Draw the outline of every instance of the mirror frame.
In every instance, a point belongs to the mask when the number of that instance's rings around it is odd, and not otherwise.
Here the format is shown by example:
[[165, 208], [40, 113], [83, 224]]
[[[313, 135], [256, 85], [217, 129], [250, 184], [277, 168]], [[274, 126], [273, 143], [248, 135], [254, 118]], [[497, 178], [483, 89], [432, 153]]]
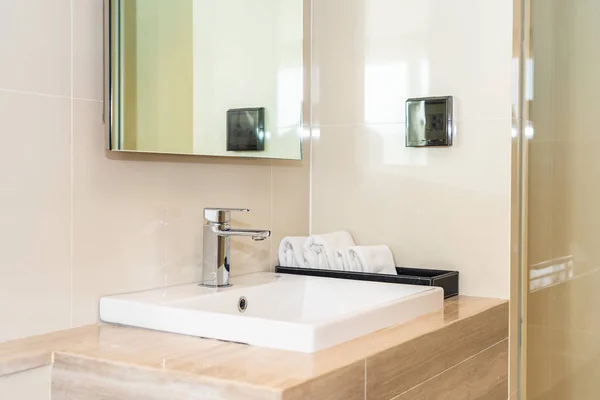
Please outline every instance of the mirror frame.
[[[254, 160], [267, 160], [300, 161], [304, 159], [304, 130], [311, 127], [306, 117], [311, 115], [310, 96], [310, 74], [310, 68], [306, 68], [312, 58], [311, 50], [307, 50], [306, 43], [310, 44], [308, 49], [312, 48], [312, 6], [313, 0], [303, 0], [303, 47], [302, 68], [303, 86], [303, 100], [301, 104], [301, 116], [298, 128], [303, 132], [298, 138], [300, 149], [300, 158], [293, 158], [262, 157], [242, 155], [208, 154], [182, 153], [173, 153], [154, 151], [137, 151], [118, 149], [113, 144], [118, 140], [115, 125], [116, 114], [115, 109], [117, 103], [115, 99], [115, 85], [114, 78], [116, 74], [112, 53], [114, 36], [113, 31], [112, 18], [114, 13], [113, 4], [116, 0], [103, 0], [103, 99], [104, 103], [103, 112], [103, 121], [105, 128], [105, 149], [110, 152], [136, 154], [153, 154], [229, 158], [240, 158]], [[307, 17], [309, 22], [307, 32]]]
[[112, 37], [111, 28], [111, 0], [103, 0], [103, 99], [104, 103], [103, 112], [103, 122], [105, 126], [106, 150], [112, 151], [113, 117], [112, 109], [113, 103], [112, 72], [112, 66], [111, 43]]

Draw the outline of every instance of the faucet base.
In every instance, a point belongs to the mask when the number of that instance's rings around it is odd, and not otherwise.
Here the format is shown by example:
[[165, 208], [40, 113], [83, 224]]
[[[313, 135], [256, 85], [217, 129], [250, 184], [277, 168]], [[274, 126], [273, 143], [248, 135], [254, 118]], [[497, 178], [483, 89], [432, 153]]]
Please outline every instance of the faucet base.
[[219, 284], [202, 283], [197, 284], [202, 287], [213, 288], [225, 288], [233, 286], [233, 285], [229, 283], [225, 284], [217, 285]]

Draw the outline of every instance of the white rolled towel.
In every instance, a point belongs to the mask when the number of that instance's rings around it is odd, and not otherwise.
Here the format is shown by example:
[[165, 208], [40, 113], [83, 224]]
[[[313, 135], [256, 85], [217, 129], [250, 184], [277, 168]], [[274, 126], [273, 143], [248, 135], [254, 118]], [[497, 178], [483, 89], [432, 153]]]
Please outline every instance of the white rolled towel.
[[349, 252], [350, 247], [347, 247], [336, 250], [335, 254], [337, 266], [338, 270], [357, 272], [361, 272], [356, 264], [353, 259], [352, 261], [348, 258]]
[[304, 256], [307, 268], [313, 268], [333, 270], [343, 270], [343, 265], [338, 266], [335, 253], [337, 249], [353, 246], [355, 245], [353, 238], [347, 231], [340, 231], [336, 232], [310, 236], [304, 245]]
[[388, 246], [382, 245], [375, 246], [354, 246], [347, 249], [348, 266], [359, 272], [374, 273], [382, 274], [397, 275], [393, 255]]
[[278, 253], [280, 266], [300, 268], [305, 268], [306, 264], [304, 256], [304, 246], [308, 238], [309, 237], [285, 237], [280, 243]]

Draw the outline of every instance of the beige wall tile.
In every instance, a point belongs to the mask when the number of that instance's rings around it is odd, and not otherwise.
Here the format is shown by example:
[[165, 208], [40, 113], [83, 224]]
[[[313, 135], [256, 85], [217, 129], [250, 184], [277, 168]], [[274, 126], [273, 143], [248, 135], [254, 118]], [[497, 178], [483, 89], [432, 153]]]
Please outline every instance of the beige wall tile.
[[0, 196], [2, 203], [0, 210], [0, 239], [2, 243], [2, 262], [0, 266], [0, 342], [69, 327], [70, 221], [70, 100], [62, 98], [0, 91], [0, 136], [5, 150], [0, 161]]
[[313, 127], [328, 124], [341, 124], [360, 121], [364, 121], [364, 109], [363, 105], [364, 91], [364, 47], [365, 31], [363, 15], [364, 11], [364, 0], [332, 0], [318, 0], [313, 2], [312, 70], [311, 85], [312, 121]]
[[65, 96], [70, 96], [70, 50], [71, 37], [70, 32], [70, 0], [58, 0], [54, 1], [40, 0], [22, 0], [20, 1], [1, 1], [0, 6], [0, 15], [3, 16], [0, 26], [0, 35], [3, 39], [0, 43], [0, 52], [3, 62], [0, 63], [0, 89], [5, 89]]
[[[399, 265], [432, 268], [453, 268], [461, 271], [461, 292], [469, 295], [508, 298], [510, 267], [511, 120], [513, 63], [512, 58], [513, 2], [495, 0], [484, 3], [472, 0], [423, 2], [388, 0], [314, 1], [312, 85], [311, 89], [314, 132], [313, 157], [312, 231], [316, 233], [341, 229], [350, 230], [360, 244], [389, 244]], [[404, 102], [408, 97], [454, 94], [458, 121], [456, 144], [451, 149], [406, 149], [404, 142]], [[457, 28], [453, 14], [465, 22]], [[397, 24], [397, 15], [412, 16]], [[446, 47], [435, 43], [450, 43]]]
[[[498, 0], [482, 2], [475, 0], [416, 2], [404, 0], [316, 0], [314, 4], [313, 51], [313, 124], [320, 126], [374, 123], [396, 123], [404, 121], [404, 101], [409, 97], [454, 94], [461, 119], [511, 118], [512, 39], [512, 2]], [[404, 16], [402, 23], [398, 23], [399, 16]], [[463, 21], [457, 27], [456, 20]]]
[[[73, 196], [74, 250], [73, 267], [74, 321], [75, 326], [96, 322], [97, 316], [97, 301], [104, 295], [196, 281], [201, 277], [203, 207], [246, 207], [251, 209], [251, 213], [233, 215], [233, 225], [241, 227], [271, 228], [271, 169], [269, 160], [222, 160], [199, 158], [144, 156], [118, 156], [106, 153], [103, 146], [102, 104], [98, 102], [74, 101], [74, 169]], [[245, 239], [234, 239], [232, 246], [232, 271], [234, 275], [270, 269], [270, 241], [256, 242]]]
[[310, 142], [307, 138], [303, 143], [303, 161], [290, 161], [272, 160], [272, 226], [273, 234], [270, 240], [271, 250], [270, 266], [275, 266], [278, 262], [278, 249], [281, 239], [288, 236], [309, 236], [310, 215]]
[[74, 0], [72, 14], [73, 22], [73, 97], [78, 98], [97, 100], [102, 100], [103, 94], [103, 0]]
[[[441, 331], [437, 331], [415, 339], [367, 359], [367, 396], [369, 400], [386, 400], [398, 395], [446, 370], [508, 337], [508, 304], [504, 304], [490, 310], [454, 324]], [[507, 366], [505, 374], [509, 373]]]
[[455, 146], [449, 149], [417, 149], [404, 147], [404, 125], [332, 126], [319, 128], [319, 137], [313, 140], [312, 155], [312, 231], [316, 233], [344, 229], [349, 231], [357, 242], [363, 244], [388, 244], [393, 251], [397, 265], [459, 270], [461, 274], [461, 293], [468, 295], [509, 298], [510, 234], [510, 120], [486, 121], [484, 130], [480, 121], [459, 121], [458, 127], [460, 135]]
[[166, 267], [167, 260], [166, 237], [168, 210], [161, 207], [159, 188], [157, 184], [159, 163], [128, 162], [111, 160], [106, 156], [104, 148], [104, 128], [102, 122], [102, 103], [78, 101], [74, 104], [73, 213], [73, 304], [74, 324], [77, 326], [96, 322], [98, 299], [104, 295], [162, 286], [167, 278]]
[[508, 340], [504, 340], [469, 359], [397, 397], [395, 399], [400, 400], [423, 399], [432, 400], [461, 399], [488, 400], [504, 400], [508, 398]]
[[51, 367], [47, 366], [29, 370], [27, 371], [6, 376], [0, 378], [0, 398], [6, 400], [51, 400]]
[[341, 399], [348, 400], [366, 400], [365, 383], [365, 361], [359, 361], [349, 366], [323, 376], [304, 384], [285, 390], [281, 396], [281, 400], [302, 400], [306, 399], [335, 400]]

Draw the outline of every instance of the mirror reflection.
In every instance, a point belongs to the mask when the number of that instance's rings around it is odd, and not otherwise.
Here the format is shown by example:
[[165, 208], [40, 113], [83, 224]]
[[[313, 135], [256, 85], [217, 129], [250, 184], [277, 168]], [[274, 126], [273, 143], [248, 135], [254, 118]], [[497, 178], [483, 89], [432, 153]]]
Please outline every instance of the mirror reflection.
[[303, 0], [111, 0], [110, 5], [110, 76], [111, 114], [109, 134], [110, 149], [120, 151], [294, 159], [301, 159], [303, 32]]

